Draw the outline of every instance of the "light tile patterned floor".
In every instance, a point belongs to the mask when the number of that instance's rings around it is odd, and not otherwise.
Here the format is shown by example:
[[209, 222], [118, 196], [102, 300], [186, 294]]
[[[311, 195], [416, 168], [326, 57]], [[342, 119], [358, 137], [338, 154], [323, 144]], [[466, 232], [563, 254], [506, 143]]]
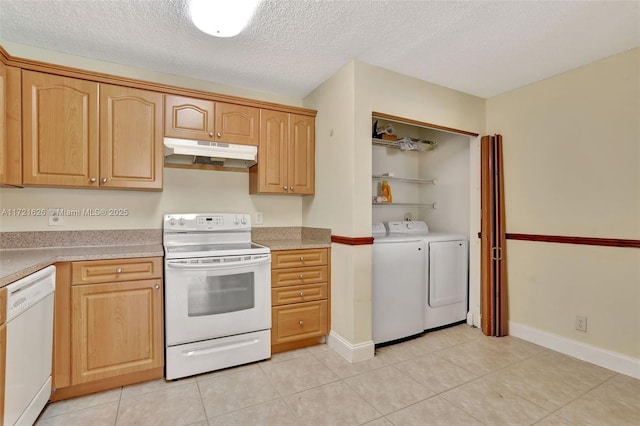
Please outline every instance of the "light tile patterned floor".
[[137, 425], [211, 425], [272, 425], [276, 426], [299, 425], [509, 425], [640, 425], [640, 381], [512, 337], [486, 338], [478, 329], [461, 325], [427, 334], [417, 339], [378, 349], [374, 359], [352, 364], [324, 345], [274, 355], [270, 360], [171, 382], [158, 380], [48, 405], [36, 425], [108, 425], [112, 426]]

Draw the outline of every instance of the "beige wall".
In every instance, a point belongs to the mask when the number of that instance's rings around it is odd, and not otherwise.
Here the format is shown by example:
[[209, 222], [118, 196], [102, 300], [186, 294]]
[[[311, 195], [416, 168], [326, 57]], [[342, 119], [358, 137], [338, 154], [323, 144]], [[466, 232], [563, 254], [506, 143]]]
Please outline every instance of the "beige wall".
[[[47, 217], [28, 217], [0, 216], [0, 231], [12, 231], [106, 229], [161, 228], [162, 214], [194, 211], [264, 213], [264, 226], [300, 226], [302, 222], [301, 212], [302, 200], [300, 196], [248, 195], [248, 173], [171, 169], [164, 170], [164, 190], [160, 192], [107, 190], [34, 188], [0, 188], [0, 209], [37, 208], [62, 208], [70, 210], [88, 208], [122, 208], [130, 210], [127, 217], [66, 217], [64, 226], [49, 227]], [[296, 106], [302, 106], [301, 100], [208, 82], [165, 74], [38, 49], [6, 42], [2, 42], [3, 47], [13, 56], [37, 60], [150, 81]]]
[[128, 209], [128, 215], [123, 217], [84, 217], [68, 216], [64, 218], [64, 226], [48, 227], [48, 217], [0, 216], [0, 231], [60, 231], [64, 230], [161, 228], [163, 215], [170, 213], [203, 212], [239, 212], [252, 214], [257, 211], [264, 212], [264, 224], [259, 226], [301, 226], [301, 197], [269, 195], [248, 195], [248, 173], [236, 172], [220, 172], [166, 168], [164, 172], [164, 188], [163, 192], [43, 188], [0, 188], [0, 209], [26, 208], [35, 209], [61, 208], [70, 210], [103, 208], [108, 209]]
[[[303, 200], [303, 225], [331, 227], [335, 235], [358, 237], [371, 236], [371, 174], [372, 170], [371, 113], [375, 111], [480, 133], [485, 130], [485, 100], [359, 62], [351, 62], [304, 99], [304, 106], [319, 110], [316, 122], [317, 163], [320, 167], [316, 179], [316, 195], [314, 199]], [[332, 329], [352, 344], [364, 343], [371, 340], [371, 246], [347, 246], [334, 244], [332, 256]]]
[[[316, 125], [316, 188], [314, 197], [308, 197], [303, 200], [303, 225], [330, 228], [334, 235], [354, 236], [352, 229], [357, 219], [353, 209], [355, 184], [354, 169], [355, 156], [353, 140], [354, 126], [353, 120], [354, 100], [354, 63], [349, 63], [316, 89], [304, 99], [304, 106], [318, 110]], [[368, 325], [356, 324], [355, 299], [355, 289], [354, 282], [365, 278], [356, 275], [356, 256], [352, 247], [333, 243], [331, 274], [332, 287], [331, 294], [331, 329], [349, 342], [355, 342], [355, 330], [366, 329]], [[368, 323], [370, 328], [370, 306], [365, 306], [362, 318], [369, 317]]]
[[[487, 131], [504, 135], [505, 193], [507, 232], [591, 237], [640, 239], [640, 49], [635, 49], [487, 100]], [[640, 253], [639, 249], [595, 247], [514, 241], [508, 241], [508, 255], [510, 319], [517, 323], [640, 359]], [[587, 315], [588, 332], [584, 333], [574, 330], [575, 315]]]

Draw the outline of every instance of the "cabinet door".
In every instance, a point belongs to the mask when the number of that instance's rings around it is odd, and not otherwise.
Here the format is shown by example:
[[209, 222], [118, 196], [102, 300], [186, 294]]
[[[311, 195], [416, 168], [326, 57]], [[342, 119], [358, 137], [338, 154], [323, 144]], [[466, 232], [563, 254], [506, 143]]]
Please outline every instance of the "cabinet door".
[[287, 149], [289, 133], [288, 127], [289, 123], [289, 114], [281, 112], [268, 110], [260, 110], [260, 142], [258, 150], [258, 162], [257, 166], [252, 167], [250, 171], [250, 193], [286, 193], [288, 189], [287, 178]]
[[22, 113], [21, 108], [21, 71], [19, 68], [7, 66], [0, 62], [0, 185], [11, 185], [18, 186], [22, 184], [22, 158], [21, 117]]
[[77, 286], [72, 287], [72, 384], [79, 384], [163, 366], [162, 287], [162, 280], [150, 280], [126, 282], [111, 284], [97, 284]]
[[103, 84], [100, 87], [100, 186], [111, 188], [152, 189], [162, 189], [163, 155], [162, 114], [162, 94], [154, 92]]
[[258, 130], [259, 118], [259, 109], [251, 107], [217, 102], [215, 105], [215, 140], [223, 142], [257, 146], [259, 138]]
[[296, 194], [313, 194], [315, 189], [315, 126], [313, 117], [291, 114], [290, 123], [290, 131], [288, 149], [288, 161], [287, 168], [289, 191]]
[[23, 181], [24, 185], [98, 187], [98, 83], [28, 71], [23, 71], [22, 78], [23, 138]]
[[173, 95], [165, 95], [165, 127], [164, 136], [170, 137], [203, 140], [213, 140], [214, 136], [214, 102], [191, 98]]

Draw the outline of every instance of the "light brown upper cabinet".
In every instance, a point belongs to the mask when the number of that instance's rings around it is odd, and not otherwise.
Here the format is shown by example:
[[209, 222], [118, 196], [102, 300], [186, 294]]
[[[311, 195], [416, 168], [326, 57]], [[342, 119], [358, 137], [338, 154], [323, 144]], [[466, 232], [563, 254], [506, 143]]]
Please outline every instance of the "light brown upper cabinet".
[[260, 113], [260, 142], [258, 152], [258, 164], [251, 168], [249, 181], [250, 193], [291, 194], [309, 195], [314, 193], [315, 185], [315, 118], [307, 116], [262, 109]]
[[162, 189], [163, 157], [162, 122], [162, 94], [153, 92], [117, 86], [100, 84], [100, 186], [112, 188], [153, 189]]
[[258, 138], [259, 108], [244, 106], [185, 97], [174, 95], [165, 95], [165, 130], [164, 135], [169, 137], [215, 141], [258, 146]]
[[21, 73], [19, 68], [7, 66], [0, 61], [0, 185], [20, 186], [22, 183], [22, 163], [21, 156], [22, 152], [21, 141], [21, 89], [20, 85], [21, 77]]
[[162, 189], [162, 94], [146, 91], [23, 70], [22, 79], [23, 135], [23, 181], [24, 185], [98, 188], [141, 189]]

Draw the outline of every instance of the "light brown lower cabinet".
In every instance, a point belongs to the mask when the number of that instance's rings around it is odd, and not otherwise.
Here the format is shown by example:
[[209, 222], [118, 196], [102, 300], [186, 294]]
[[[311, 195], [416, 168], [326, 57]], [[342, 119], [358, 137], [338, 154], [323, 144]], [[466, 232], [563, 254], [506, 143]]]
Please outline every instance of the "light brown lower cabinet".
[[164, 355], [162, 258], [148, 258], [58, 263], [55, 314], [54, 352], [54, 389], [53, 400], [59, 400], [133, 383], [155, 379], [163, 377]]
[[330, 248], [315, 248], [313, 249], [285, 250], [272, 251], [272, 270], [271, 274], [272, 294], [272, 328], [271, 333], [272, 353], [276, 353], [322, 343], [330, 329]]

